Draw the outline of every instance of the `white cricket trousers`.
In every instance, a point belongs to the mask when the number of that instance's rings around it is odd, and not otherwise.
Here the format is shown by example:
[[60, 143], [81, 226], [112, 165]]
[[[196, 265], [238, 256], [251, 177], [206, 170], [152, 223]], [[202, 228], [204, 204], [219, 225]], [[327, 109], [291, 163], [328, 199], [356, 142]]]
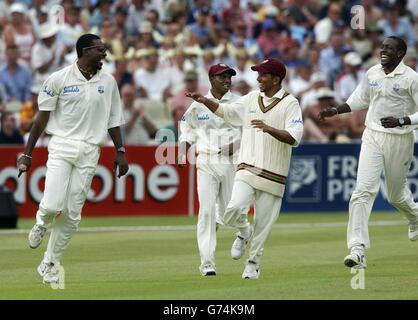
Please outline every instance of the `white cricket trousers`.
[[355, 246], [363, 245], [369, 249], [370, 243], [368, 229], [368, 223], [374, 201], [380, 186], [380, 177], [383, 170], [388, 201], [404, 215], [408, 221], [414, 221], [418, 215], [418, 205], [414, 202], [412, 194], [407, 185], [407, 176], [413, 156], [414, 142], [413, 132], [401, 135], [385, 133], [376, 131], [366, 128], [363, 134], [357, 174], [357, 180], [356, 187], [351, 197], [349, 205], [349, 221], [347, 231], [347, 244], [349, 249]]
[[220, 157], [225, 161], [211, 161], [210, 157], [203, 155], [199, 155], [197, 159], [197, 187], [199, 202], [199, 210], [197, 228], [197, 239], [201, 262], [200, 268], [208, 264], [215, 266], [216, 234], [216, 223], [223, 225], [223, 214], [229, 201], [231, 196], [235, 172], [235, 164], [231, 163], [229, 157]]
[[250, 247], [248, 261], [259, 264], [263, 251], [264, 245], [280, 212], [282, 202], [282, 198], [266, 192], [258, 190], [254, 188], [245, 182], [240, 180], [235, 180], [230, 201], [224, 215], [224, 224], [237, 228], [242, 235], [248, 228], [250, 224], [248, 220], [248, 207], [254, 202], [254, 231]]
[[48, 146], [48, 158], [44, 194], [39, 207], [36, 217], [36, 223], [40, 225], [48, 227], [58, 212], [62, 212], [57, 218], [52, 228], [47, 248], [44, 257], [45, 262], [59, 265], [61, 257], [65, 249], [68, 245], [81, 220], [81, 212], [87, 196], [96, 168], [100, 153], [99, 146], [80, 141], [65, 139], [56, 136], [52, 136]]

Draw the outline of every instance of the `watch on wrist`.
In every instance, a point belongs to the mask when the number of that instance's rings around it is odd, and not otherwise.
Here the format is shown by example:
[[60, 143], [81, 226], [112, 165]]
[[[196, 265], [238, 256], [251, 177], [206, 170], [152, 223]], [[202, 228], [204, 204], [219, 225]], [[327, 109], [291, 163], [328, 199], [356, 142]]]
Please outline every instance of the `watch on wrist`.
[[120, 147], [117, 149], [117, 153], [120, 153], [125, 154], [126, 151], [124, 147]]
[[405, 124], [405, 119], [403, 118], [399, 118], [398, 120], [401, 127]]

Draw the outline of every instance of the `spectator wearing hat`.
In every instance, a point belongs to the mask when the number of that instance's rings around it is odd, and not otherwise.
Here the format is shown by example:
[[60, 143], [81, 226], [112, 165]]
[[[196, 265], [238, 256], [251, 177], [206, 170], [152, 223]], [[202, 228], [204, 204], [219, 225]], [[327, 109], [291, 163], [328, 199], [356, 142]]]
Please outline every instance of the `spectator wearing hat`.
[[[224, 224], [223, 215], [230, 198], [235, 174], [235, 161], [241, 134], [241, 129], [239, 125], [233, 125], [225, 121], [211, 112], [201, 103], [193, 102], [180, 122], [180, 141], [178, 163], [180, 167], [185, 165], [187, 152], [192, 145], [196, 145], [197, 159], [197, 186], [199, 202], [199, 211], [197, 227], [197, 239], [200, 256], [200, 263], [199, 270], [203, 276], [216, 276], [215, 252], [216, 246], [216, 234], [217, 226]], [[205, 97], [214, 101], [225, 103], [236, 101], [239, 97], [230, 92], [232, 83], [231, 78], [237, 73], [227, 65], [222, 63], [211, 66], [208, 73], [211, 85], [210, 89]]]
[[194, 70], [190, 70], [185, 73], [184, 78], [184, 84], [182, 88], [174, 94], [170, 101], [170, 104], [173, 110], [178, 106], [183, 106], [187, 109], [193, 102], [193, 99], [185, 95], [184, 92], [198, 92], [203, 94], [208, 91], [208, 87], [199, 85], [199, 78], [198, 73]]
[[34, 73], [34, 85], [40, 87], [48, 77], [49, 75], [63, 67], [65, 60], [64, 60], [66, 52], [64, 46], [57, 40], [58, 24], [48, 22], [41, 25], [39, 29], [39, 36], [40, 40], [36, 42], [32, 49], [32, 69]]
[[115, 66], [115, 71], [114, 69], [113, 75], [118, 85], [118, 88], [120, 91], [125, 84], [129, 84], [134, 85], [134, 83], [133, 74], [127, 70], [128, 62], [123, 55], [118, 57], [117, 56], [114, 62]]
[[[286, 75], [286, 67], [279, 59], [268, 59], [251, 68], [258, 73], [259, 90], [251, 92], [232, 103], [218, 103], [197, 93], [189, 93], [194, 100], [203, 104], [211, 111], [231, 124], [243, 126], [243, 132], [237, 170], [231, 198], [223, 217], [226, 225], [237, 228], [238, 233], [231, 249], [231, 257], [238, 260], [244, 255], [247, 244], [251, 241], [249, 256], [242, 275], [242, 279], [257, 279], [260, 274], [260, 263], [264, 245], [280, 212], [286, 179], [290, 164], [292, 148], [300, 143], [303, 133], [303, 126], [302, 113], [297, 99], [285, 91], [282, 87], [282, 82]], [[254, 219], [254, 228], [249, 222], [247, 216], [243, 210], [254, 202], [255, 214]]]
[[337, 78], [334, 85], [335, 90], [336, 94], [336, 98], [340, 101], [346, 101], [351, 94], [355, 89], [365, 75], [365, 71], [362, 67], [362, 60], [359, 54], [355, 52], [350, 52], [345, 55], [343, 59], [344, 65], [344, 69]]
[[169, 97], [171, 97], [171, 78], [168, 69], [164, 69], [159, 66], [159, 55], [157, 49], [151, 47], [146, 49], [140, 49], [138, 53], [139, 58], [143, 61], [144, 65], [135, 71], [134, 76], [135, 86], [139, 93], [141, 98], [144, 98], [153, 100], [166, 102]]
[[136, 43], [136, 47], [137, 49], [141, 48], [145, 48], [152, 47], [158, 48], [159, 44], [158, 42], [154, 40], [153, 33], [153, 28], [151, 22], [147, 21], [143, 21], [139, 26], [138, 31], [138, 38]]
[[316, 96], [317, 90], [321, 88], [326, 87], [326, 77], [323, 73], [319, 72], [316, 72], [311, 75], [309, 82], [310, 84], [310, 89], [303, 94], [300, 100], [300, 104], [303, 111], [307, 108], [317, 103], [317, 99]]
[[11, 5], [10, 8], [11, 19], [9, 24], [7, 24], [4, 30], [4, 40], [6, 47], [13, 44], [17, 46], [19, 51], [19, 56], [20, 62], [24, 64], [29, 67], [31, 62], [31, 49], [35, 42], [35, 36], [31, 25], [26, 19], [26, 14], [27, 10], [26, 6], [21, 3], [16, 2]]
[[248, 53], [245, 49], [238, 49], [235, 53], [235, 59], [236, 73], [234, 84], [244, 80], [246, 84], [250, 86], [250, 88], [256, 89], [258, 85], [257, 74], [251, 70], [249, 63], [250, 61]]
[[6, 47], [6, 63], [0, 66], [0, 82], [3, 86], [5, 90], [7, 96], [7, 100], [2, 102], [18, 101], [23, 103], [30, 99], [30, 89], [32, 85], [32, 73], [30, 69], [23, 64], [19, 63], [19, 51], [16, 45], [13, 44]]
[[253, 53], [250, 55], [259, 59], [264, 57], [259, 46], [256, 40], [252, 35], [253, 34], [248, 35], [248, 27], [243, 20], [238, 19], [233, 22], [233, 31], [229, 37], [230, 43], [239, 49], [243, 49], [247, 51]]
[[[309, 107], [304, 110], [304, 117], [306, 124], [305, 128], [307, 129], [305, 139], [313, 141], [318, 140], [322, 142], [331, 141], [335, 141], [338, 135], [346, 133], [347, 129], [347, 122], [346, 117], [336, 117], [334, 122], [329, 121], [327, 122], [319, 121], [317, 115], [319, 111], [328, 106], [337, 104], [336, 99], [335, 92], [329, 88], [325, 87], [319, 88], [316, 92], [316, 97], [317, 103]], [[324, 141], [317, 133], [317, 129], [327, 138]], [[309, 122], [305, 120], [310, 119]]]

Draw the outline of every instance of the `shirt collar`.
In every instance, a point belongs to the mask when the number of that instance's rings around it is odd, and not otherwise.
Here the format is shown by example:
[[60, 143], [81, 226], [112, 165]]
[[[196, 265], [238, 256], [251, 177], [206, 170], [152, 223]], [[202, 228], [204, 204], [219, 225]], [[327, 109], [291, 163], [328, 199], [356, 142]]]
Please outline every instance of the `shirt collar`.
[[393, 77], [398, 74], [403, 74], [405, 72], [406, 68], [406, 66], [403, 61], [401, 61], [394, 70], [390, 73], [389, 74], [385, 74], [383, 70], [383, 66], [381, 64], [381, 69], [384, 74], [388, 77]]
[[232, 94], [229, 90], [227, 93], [225, 93], [223, 97], [219, 100], [213, 96], [211, 90], [209, 90], [207, 95], [205, 97], [210, 99], [214, 99], [218, 101], [227, 101], [231, 99]]
[[77, 62], [74, 62], [73, 65], [74, 71], [77, 79], [82, 80], [80, 81], [91, 82], [96, 82], [100, 80], [100, 77], [102, 70], [98, 70], [94, 76], [89, 80], [86, 79], [79, 69], [77, 65]]
[[[277, 98], [282, 99], [285, 93], [285, 91], [283, 87], [278, 91], [271, 97], [270, 96], [270, 99], [273, 98]], [[260, 92], [261, 97], [265, 98], [269, 98], [269, 97], [266, 96], [264, 92]]]

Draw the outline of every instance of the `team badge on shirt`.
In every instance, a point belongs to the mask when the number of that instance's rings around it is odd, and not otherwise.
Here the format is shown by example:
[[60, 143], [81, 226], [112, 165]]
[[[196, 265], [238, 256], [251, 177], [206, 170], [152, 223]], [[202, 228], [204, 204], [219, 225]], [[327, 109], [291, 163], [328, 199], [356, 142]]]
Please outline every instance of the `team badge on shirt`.
[[105, 93], [104, 92], [104, 86], [99, 86], [98, 88], [98, 92], [101, 94]]
[[400, 90], [400, 85], [398, 83], [394, 83], [396, 84], [393, 84], [393, 89], [396, 93], [397, 92]]

